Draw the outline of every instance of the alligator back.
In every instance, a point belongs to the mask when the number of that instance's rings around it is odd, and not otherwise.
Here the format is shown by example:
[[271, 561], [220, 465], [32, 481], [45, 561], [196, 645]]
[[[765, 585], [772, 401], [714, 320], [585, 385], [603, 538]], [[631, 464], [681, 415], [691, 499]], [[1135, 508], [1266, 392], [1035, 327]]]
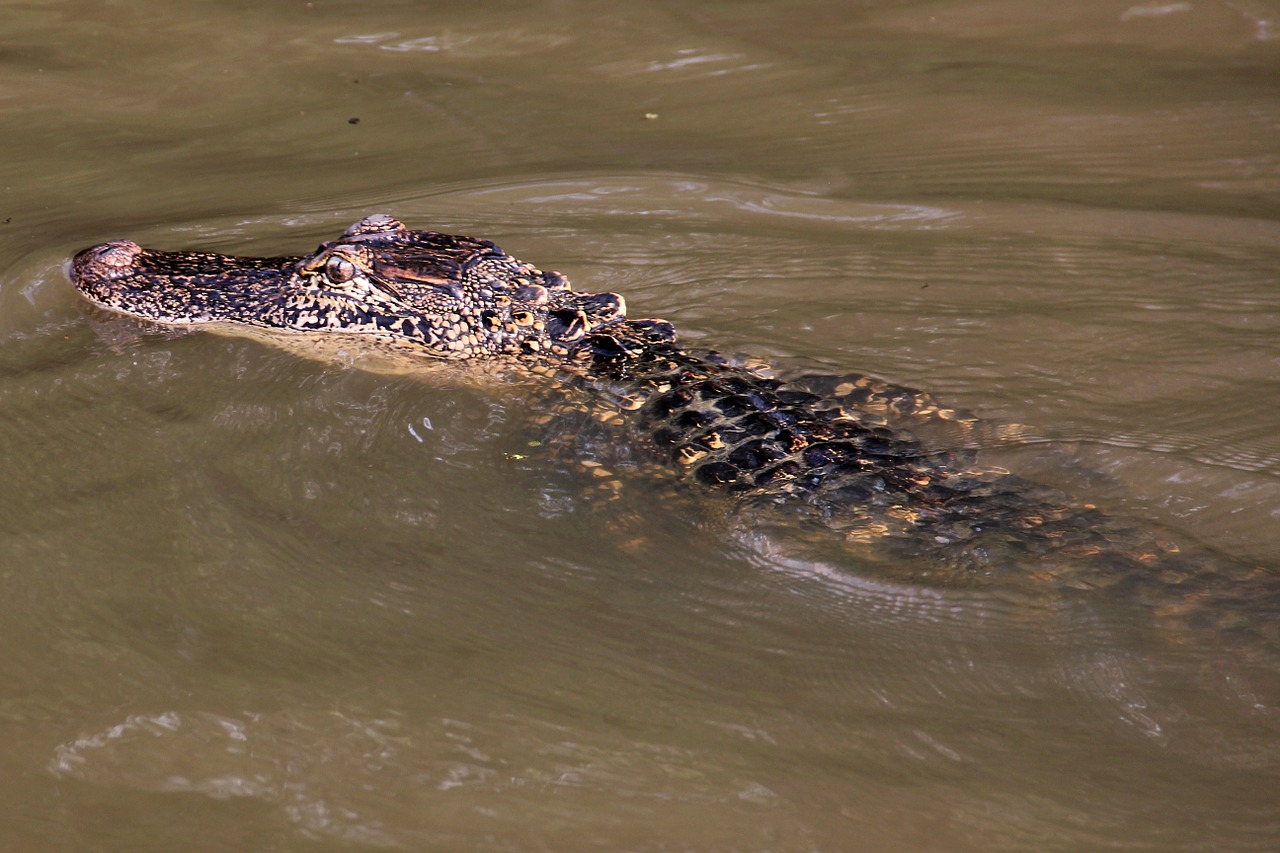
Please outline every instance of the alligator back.
[[942, 425], [959, 435], [985, 427], [970, 415], [941, 408], [925, 393], [864, 376], [803, 375], [780, 380], [735, 364], [717, 354], [689, 351], [678, 345], [666, 323], [627, 320], [591, 335], [570, 382], [588, 387], [593, 398], [606, 400], [633, 440], [684, 484], [732, 494], [734, 518], [748, 529], [785, 525], [791, 539], [802, 529], [814, 531], [864, 561], [871, 560], [896, 574], [949, 585], [986, 584], [1006, 574], [1033, 574], [1049, 595], [1101, 590], [1141, 604], [1157, 616], [1162, 630], [1184, 640], [1206, 636], [1257, 649], [1259, 644], [1280, 651], [1280, 580], [1271, 572], [1183, 542], [1150, 524], [1130, 522], [999, 468], [982, 466], [973, 451], [937, 447], [909, 427]]

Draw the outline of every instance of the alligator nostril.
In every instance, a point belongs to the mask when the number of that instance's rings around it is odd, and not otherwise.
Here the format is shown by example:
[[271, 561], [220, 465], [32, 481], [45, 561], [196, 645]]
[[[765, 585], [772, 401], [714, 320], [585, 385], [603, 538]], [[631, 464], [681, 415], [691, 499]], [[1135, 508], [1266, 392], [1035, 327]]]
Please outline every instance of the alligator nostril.
[[143, 251], [139, 244], [126, 240], [114, 241], [88, 248], [76, 255], [72, 262], [72, 269], [79, 273], [92, 272], [105, 277], [116, 277], [132, 270], [135, 260]]

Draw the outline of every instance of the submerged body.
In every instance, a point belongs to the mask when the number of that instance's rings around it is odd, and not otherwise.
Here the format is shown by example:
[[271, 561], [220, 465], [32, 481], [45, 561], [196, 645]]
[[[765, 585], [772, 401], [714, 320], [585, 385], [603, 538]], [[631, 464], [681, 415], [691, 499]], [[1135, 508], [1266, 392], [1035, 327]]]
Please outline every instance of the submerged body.
[[850, 515], [875, 504], [922, 524], [931, 510], [965, 501], [980, 484], [948, 454], [928, 450], [909, 433], [891, 428], [885, 415], [909, 416], [938, 410], [923, 393], [860, 378], [843, 383], [810, 376], [787, 384], [730, 364], [716, 355], [682, 348], [669, 322], [628, 319], [621, 295], [572, 291], [566, 277], [519, 262], [487, 241], [406, 229], [393, 218], [370, 216], [310, 255], [290, 258], [242, 258], [203, 253], [151, 251], [122, 240], [79, 252], [71, 264], [71, 278], [83, 294], [101, 307], [165, 325], [235, 327], [304, 340], [342, 340], [347, 347], [410, 360], [472, 360], [507, 370], [514, 366], [556, 376], [570, 384], [590, 384], [637, 425], [651, 447], [692, 480], [740, 494], [809, 497], [846, 505]]
[[487, 241], [408, 229], [390, 217], [372, 215], [307, 256], [245, 259], [208, 253], [157, 252], [123, 240], [86, 249], [72, 260], [70, 278], [88, 299], [104, 308], [167, 325], [214, 324], [312, 340], [340, 340], [350, 347], [408, 360], [470, 360], [553, 377], [561, 387], [585, 386], [597, 404], [614, 408], [645, 451], [683, 479], [732, 493], [748, 507], [795, 506], [845, 541], [946, 562], [978, 575], [1014, 562], [1057, 579], [1060, 587], [1097, 587], [1122, 583], [1160, 590], [1155, 601], [1164, 609], [1180, 610], [1187, 601], [1224, 603], [1278, 592], [1265, 572], [1192, 558], [1159, 537], [1143, 533], [1009, 474], [977, 467], [967, 453], [936, 449], [902, 426], [956, 419], [921, 393], [863, 377], [805, 376], [783, 382], [681, 346], [670, 323], [629, 318], [619, 294], [574, 292], [565, 277], [518, 261]]

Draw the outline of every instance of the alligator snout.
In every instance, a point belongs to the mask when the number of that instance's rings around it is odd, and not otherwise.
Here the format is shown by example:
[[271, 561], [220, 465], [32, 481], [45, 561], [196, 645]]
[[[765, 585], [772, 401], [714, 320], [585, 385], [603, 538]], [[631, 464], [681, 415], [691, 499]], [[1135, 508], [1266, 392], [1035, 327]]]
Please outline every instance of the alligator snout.
[[135, 259], [144, 251], [138, 244], [127, 240], [118, 240], [94, 246], [80, 252], [71, 260], [71, 278], [80, 287], [93, 280], [113, 280], [133, 271]]

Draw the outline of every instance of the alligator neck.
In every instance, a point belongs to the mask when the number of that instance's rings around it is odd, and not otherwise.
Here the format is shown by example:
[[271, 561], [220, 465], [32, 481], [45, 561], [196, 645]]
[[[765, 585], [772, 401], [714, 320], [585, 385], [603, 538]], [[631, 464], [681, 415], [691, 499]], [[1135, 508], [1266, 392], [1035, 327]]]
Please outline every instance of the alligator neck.
[[685, 477], [735, 493], [753, 492], [781, 497], [799, 494], [814, 496], [838, 489], [882, 493], [887, 502], [928, 501], [937, 485], [951, 478], [956, 469], [950, 454], [930, 450], [908, 432], [893, 429], [878, 414], [845, 406], [803, 381], [784, 382], [738, 366], [713, 352], [697, 352], [679, 346], [669, 324], [661, 321], [623, 320], [589, 335], [571, 357], [575, 372], [597, 392], [606, 394], [629, 414], [633, 427]]

